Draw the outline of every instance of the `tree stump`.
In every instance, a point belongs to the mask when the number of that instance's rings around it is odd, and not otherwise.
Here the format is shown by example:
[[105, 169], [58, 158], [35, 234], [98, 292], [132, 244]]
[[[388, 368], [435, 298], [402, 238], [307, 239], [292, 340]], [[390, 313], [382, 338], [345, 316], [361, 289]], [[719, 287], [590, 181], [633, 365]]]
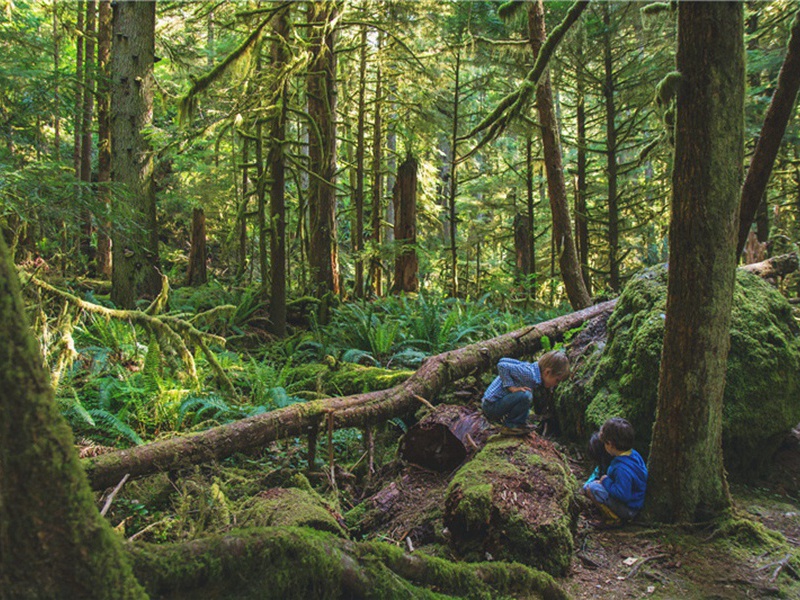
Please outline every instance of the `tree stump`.
[[480, 411], [461, 406], [447, 405], [440, 405], [434, 411], [408, 430], [401, 441], [399, 451], [401, 458], [424, 468], [442, 472], [452, 471], [483, 447], [490, 434], [490, 424]]
[[565, 576], [569, 570], [573, 548], [572, 534], [578, 509], [575, 497], [578, 487], [565, 460], [551, 442], [533, 433], [523, 438], [492, 438], [474, 458], [458, 471], [448, 487], [445, 502], [444, 522], [450, 533], [450, 543], [454, 550], [467, 559], [480, 560], [488, 558], [520, 562], [556, 576]]

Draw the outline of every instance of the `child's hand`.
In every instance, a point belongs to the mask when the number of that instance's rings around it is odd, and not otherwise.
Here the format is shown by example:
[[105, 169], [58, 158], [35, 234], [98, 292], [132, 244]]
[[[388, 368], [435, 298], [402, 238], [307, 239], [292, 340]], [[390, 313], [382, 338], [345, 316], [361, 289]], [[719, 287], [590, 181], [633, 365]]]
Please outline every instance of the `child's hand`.
[[531, 388], [527, 387], [513, 387], [513, 386], [508, 388], [509, 392], [514, 393], [524, 391], [530, 392], [531, 390], [532, 392]]

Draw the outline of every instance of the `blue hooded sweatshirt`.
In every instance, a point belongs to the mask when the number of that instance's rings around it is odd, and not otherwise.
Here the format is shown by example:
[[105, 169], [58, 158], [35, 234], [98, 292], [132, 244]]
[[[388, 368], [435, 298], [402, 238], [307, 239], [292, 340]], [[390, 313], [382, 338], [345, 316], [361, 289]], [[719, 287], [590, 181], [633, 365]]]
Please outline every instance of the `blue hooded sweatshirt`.
[[607, 472], [608, 477], [602, 481], [602, 484], [612, 497], [628, 506], [632, 510], [640, 510], [644, 502], [648, 472], [644, 460], [636, 450], [632, 450], [613, 458]]

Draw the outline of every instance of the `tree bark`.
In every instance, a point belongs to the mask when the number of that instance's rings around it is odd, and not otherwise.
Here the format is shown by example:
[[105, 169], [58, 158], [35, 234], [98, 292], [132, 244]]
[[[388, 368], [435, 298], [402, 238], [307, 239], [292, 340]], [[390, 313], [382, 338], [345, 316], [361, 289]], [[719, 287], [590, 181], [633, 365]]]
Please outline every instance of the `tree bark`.
[[[92, 179], [92, 123], [95, 88], [95, 58], [96, 24], [97, 5], [95, 0], [89, 0], [85, 3], [86, 11], [84, 33], [85, 52], [84, 58], [82, 120], [81, 131], [81, 146], [80, 179], [84, 186], [84, 193], [88, 193]], [[92, 214], [88, 208], [83, 208], [81, 212], [82, 216], [80, 243], [81, 254], [88, 266], [95, 262], [91, 243], [93, 231]]]
[[202, 208], [194, 208], [192, 214], [192, 230], [190, 251], [187, 278], [187, 284], [190, 286], [199, 286], [207, 283], [207, 276], [206, 261], [207, 263], [205, 214]]
[[353, 200], [356, 213], [356, 224], [353, 236], [353, 251], [355, 255], [355, 273], [354, 296], [358, 298], [364, 298], [364, 263], [363, 259], [364, 239], [364, 193], [365, 165], [366, 82], [367, 62], [367, 25], [361, 25], [359, 69], [357, 120], [356, 167], [355, 174], [356, 182]]
[[111, 99], [112, 179], [124, 188], [124, 202], [130, 207], [133, 224], [124, 230], [118, 222], [113, 234], [112, 299], [116, 305], [125, 308], [132, 308], [141, 296], [156, 297], [162, 281], [158, 271], [158, 235], [156, 221], [156, 201], [153, 178], [153, 153], [146, 135], [153, 120], [155, 2], [138, 2], [127, 0], [113, 3], [113, 30]]
[[[549, 72], [541, 78], [536, 90], [536, 97], [547, 176], [548, 192], [553, 221], [553, 236], [561, 270], [562, 277], [570, 303], [575, 310], [591, 305], [591, 299], [584, 283], [571, 225], [557, 121], [554, 108]], [[534, 58], [538, 57], [546, 39], [543, 0], [536, 0], [529, 5], [528, 20], [529, 36]]]
[[109, 599], [146, 597], [126, 561], [119, 539], [98, 512], [75, 450], [70, 429], [59, 413], [39, 349], [27, 323], [16, 273], [4, 242], [0, 238], [0, 329], [4, 334], [0, 347], [0, 387], [4, 390], [0, 410], [0, 599], [87, 598]]
[[736, 236], [738, 229], [738, 203], [743, 157], [744, 58], [743, 35], [743, 4], [731, 3], [680, 3], [678, 10], [678, 38], [677, 69], [682, 75], [678, 91], [672, 211], [670, 227], [670, 257], [666, 321], [660, 373], [657, 413], [650, 455], [650, 477], [645, 508], [654, 519], [669, 522], [700, 522], [718, 515], [731, 505], [723, 467], [722, 446], [722, 407], [736, 260]]
[[336, 148], [335, 112], [336, 108], [336, 60], [334, 49], [338, 10], [335, 2], [327, 0], [323, 2], [314, 2], [308, 4], [308, 20], [310, 27], [309, 41], [311, 56], [307, 80], [308, 111], [314, 126], [309, 135], [309, 155], [311, 172], [308, 194], [310, 241], [309, 262], [312, 272], [313, 292], [316, 297], [322, 298], [329, 294], [340, 295], [338, 257], [336, 242], [336, 201], [335, 194]]
[[[372, 169], [371, 235], [372, 249], [372, 255], [370, 261], [370, 275], [372, 290], [375, 297], [380, 297], [383, 292], [380, 248], [383, 238], [382, 232], [383, 224], [383, 205], [382, 196], [383, 192], [382, 161], [382, 137], [383, 133], [382, 114], [382, 73], [380, 64], [376, 64], [376, 78], [372, 150], [373, 154]], [[378, 52], [381, 48], [383, 32], [379, 30], [378, 37]], [[390, 153], [393, 149], [390, 136]], [[390, 154], [390, 160], [394, 160], [394, 155]], [[388, 232], [393, 232], [392, 228], [387, 228]], [[393, 210], [392, 202], [389, 209]], [[389, 189], [394, 189], [390, 184]]]
[[612, 300], [537, 325], [429, 358], [418, 371], [402, 384], [385, 390], [294, 405], [189, 436], [165, 440], [100, 456], [84, 463], [93, 486], [98, 489], [113, 485], [127, 473], [135, 477], [184, 467], [223, 458], [236, 453], [262, 447], [272, 441], [306, 434], [325, 419], [328, 414], [333, 413], [335, 428], [360, 427], [381, 422], [419, 407], [419, 397], [432, 398], [453, 381], [494, 368], [498, 360], [504, 356], [517, 357], [536, 352], [541, 349], [541, 338], [546, 335], [552, 342], [560, 339], [565, 332], [602, 313], [613, 310], [616, 301]]
[[612, 39], [611, 20], [611, 3], [603, 3], [602, 8], [605, 32], [603, 48], [604, 66], [604, 88], [606, 127], [606, 165], [608, 204], [607, 212], [608, 224], [609, 266], [609, 286], [613, 292], [619, 292], [620, 280], [618, 255], [619, 237], [619, 219], [617, 177], [617, 141], [615, 94], [614, 68], [611, 50]]
[[111, 0], [100, 0], [98, 15], [97, 91], [98, 149], [98, 197], [100, 206], [105, 210], [98, 232], [97, 251], [97, 270], [101, 276], [110, 279], [112, 275], [112, 261], [110, 232], [111, 224], [108, 214], [111, 204], [111, 193], [109, 185], [111, 180], [111, 169], [110, 90], [110, 66], [112, 31], [112, 17]]
[[576, 81], [577, 93], [576, 121], [577, 133], [577, 161], [575, 211], [575, 231], [577, 250], [583, 278], [587, 293], [591, 294], [591, 274], [588, 266], [589, 262], [588, 212], [587, 201], [587, 139], [586, 135], [585, 82], [584, 70], [586, 69], [584, 56], [585, 32], [585, 27], [581, 24], [578, 34], [578, 57]]
[[793, 20], [786, 56], [778, 77], [777, 87], [769, 105], [741, 192], [737, 253], [737, 257], [741, 255], [747, 240], [747, 236], [765, 192], [771, 173], [787, 124], [793, 113], [793, 109], [800, 85], [800, 11]]
[[417, 178], [417, 161], [410, 156], [400, 165], [394, 192], [396, 221], [395, 232], [395, 238], [399, 245], [397, 257], [395, 263], [395, 271], [394, 292], [418, 292], [418, 260], [416, 252]]
[[[270, 252], [271, 258], [270, 269], [270, 332], [279, 337], [284, 337], [286, 333], [286, 309], [287, 281], [285, 179], [285, 167], [284, 148], [286, 133], [287, 102], [288, 98], [287, 89], [288, 82], [280, 82], [277, 95], [278, 111], [273, 120], [271, 132], [272, 142], [269, 155], [269, 165], [271, 177], [270, 200]], [[272, 56], [273, 68], [277, 71], [281, 71], [289, 60], [288, 45], [290, 23], [289, 18], [291, 4], [287, 3], [286, 8], [275, 17], [273, 32], [276, 38], [272, 47]]]

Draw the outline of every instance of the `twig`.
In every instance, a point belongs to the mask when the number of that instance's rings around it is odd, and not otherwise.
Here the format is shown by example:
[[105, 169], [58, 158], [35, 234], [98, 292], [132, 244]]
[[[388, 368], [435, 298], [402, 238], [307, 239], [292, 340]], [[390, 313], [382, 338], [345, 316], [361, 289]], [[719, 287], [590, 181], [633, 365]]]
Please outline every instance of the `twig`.
[[100, 510], [100, 515], [104, 517], [108, 511], [115, 497], [122, 487], [130, 477], [130, 474], [126, 474], [117, 485], [111, 493], [106, 500], [104, 505], [101, 511]]
[[435, 407], [426, 399], [416, 394], [412, 394], [412, 396], [427, 407], [433, 410]]
[[625, 578], [626, 580], [633, 578], [643, 565], [647, 562], [667, 557], [670, 555], [663, 553], [644, 558], [637, 562]]
[[128, 541], [133, 541], [144, 533], [158, 525], [167, 521], [170, 518], [165, 518], [150, 524], [139, 531], [135, 533], [128, 538]]
[[465, 436], [465, 439], [468, 443], [471, 446], [476, 450], [480, 449], [468, 432]]

